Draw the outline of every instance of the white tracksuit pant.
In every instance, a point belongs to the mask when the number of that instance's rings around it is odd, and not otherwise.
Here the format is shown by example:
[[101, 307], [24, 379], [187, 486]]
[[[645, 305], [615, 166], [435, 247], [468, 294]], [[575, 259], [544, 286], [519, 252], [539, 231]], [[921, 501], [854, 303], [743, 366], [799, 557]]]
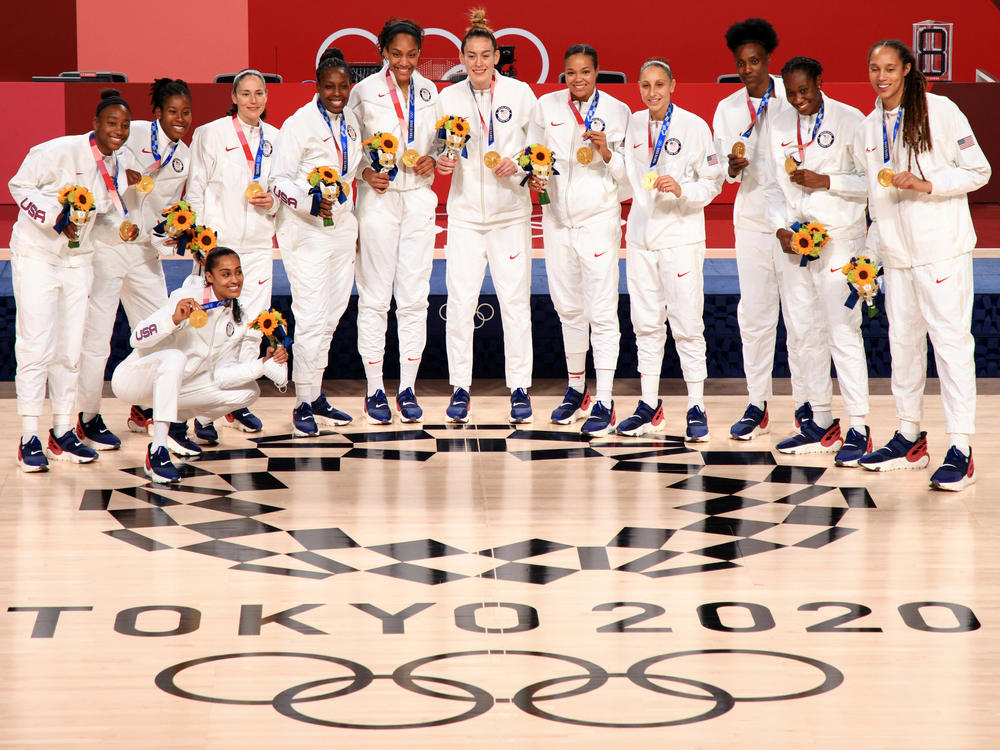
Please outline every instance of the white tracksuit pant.
[[53, 414], [72, 414], [75, 401], [88, 298], [93, 280], [93, 268], [89, 263], [76, 267], [55, 266], [37, 258], [21, 256], [14, 253], [11, 258], [13, 289], [17, 309], [15, 351], [17, 366], [15, 380], [19, 415], [31, 417], [41, 416], [48, 387]]
[[800, 268], [801, 256], [784, 254], [786, 265], [782, 272], [782, 295], [785, 302], [785, 325], [792, 331], [788, 341], [798, 343], [793, 355], [793, 344], [789, 343], [789, 359], [798, 363], [803, 376], [805, 390], [803, 394], [815, 411], [830, 411], [832, 402], [831, 355], [835, 367], [845, 410], [848, 416], [863, 417], [869, 412], [867, 361], [861, 329], [861, 302], [852, 309], [844, 305], [850, 291], [841, 269], [850, 259], [864, 253], [864, 237], [843, 241], [832, 237], [819, 258]]
[[[260, 313], [269, 309], [272, 303], [273, 269], [273, 248], [269, 246], [265, 248], [233, 248], [238, 252], [244, 277], [244, 285], [238, 300], [249, 323]], [[252, 353], [254, 359], [258, 356], [263, 335], [257, 331], [250, 331], [242, 343], [241, 358], [247, 358]]]
[[323, 375], [327, 365], [331, 340], [349, 301], [355, 275], [357, 223], [353, 214], [345, 212], [335, 216], [335, 227], [314, 227], [292, 220], [284, 221], [279, 228], [279, 240], [292, 294], [292, 310], [295, 320], [293, 351], [293, 379], [297, 389], [321, 388]]
[[533, 359], [530, 306], [531, 262], [530, 224], [527, 220], [507, 226], [481, 229], [452, 224], [448, 229], [446, 276], [448, 294], [446, 332], [450, 385], [469, 389], [472, 379], [475, 317], [485, 272], [488, 264], [499, 302], [504, 334], [506, 384], [509, 389], [530, 388]]
[[560, 319], [566, 355], [585, 353], [592, 343], [595, 369], [615, 369], [617, 365], [620, 337], [618, 316], [619, 252], [621, 240], [621, 228], [618, 216], [612, 216], [606, 221], [596, 221], [580, 227], [568, 227], [544, 212], [542, 222], [548, 283], [551, 299]]
[[110, 343], [120, 300], [131, 327], [154, 313], [167, 303], [166, 281], [161, 263], [154, 249], [145, 245], [133, 243], [123, 243], [110, 247], [102, 246], [95, 252], [93, 266], [94, 278], [87, 310], [77, 392], [77, 403], [79, 410], [85, 413], [100, 413], [105, 370], [110, 351]]
[[400, 363], [419, 361], [426, 343], [428, 301], [436, 231], [435, 218], [437, 196], [428, 186], [406, 191], [389, 191], [380, 195], [369, 189], [362, 189], [357, 208], [359, 219], [359, 250], [357, 262], [358, 316], [358, 351], [365, 362], [376, 362], [384, 358], [388, 313], [391, 301], [395, 295]]
[[[781, 306], [780, 274], [788, 262], [774, 233], [735, 228], [736, 255], [740, 294], [737, 315], [741, 338], [744, 369], [750, 402], [766, 402], [772, 398], [772, 377], [778, 317]], [[793, 395], [798, 403], [808, 401], [808, 391], [806, 378], [794, 353], [800, 348], [794, 338], [795, 330], [786, 328], [788, 356]]]
[[705, 241], [659, 250], [647, 250], [627, 245], [626, 273], [631, 307], [631, 317], [636, 338], [638, 357], [638, 369], [641, 375], [661, 377], [668, 321], [686, 382], [702, 382], [707, 376], [703, 315], [704, 296], [703, 267], [705, 252]]
[[974, 434], [976, 386], [974, 354], [975, 343], [971, 331], [973, 296], [973, 260], [970, 252], [958, 257], [909, 268], [885, 268], [886, 310], [889, 323], [889, 340], [892, 359], [892, 389], [899, 419], [919, 423], [922, 417], [923, 395], [927, 364], [927, 335], [933, 345], [940, 385], [947, 433]]
[[127, 403], [151, 403], [155, 419], [159, 421], [184, 422], [196, 416], [213, 420], [233, 411], [251, 406], [259, 396], [259, 388], [254, 381], [232, 388], [221, 388], [206, 377], [198, 377], [191, 383], [184, 383], [183, 378], [187, 355], [179, 349], [163, 349], [139, 358], [126, 360], [116, 368], [112, 378], [112, 389], [116, 396]]

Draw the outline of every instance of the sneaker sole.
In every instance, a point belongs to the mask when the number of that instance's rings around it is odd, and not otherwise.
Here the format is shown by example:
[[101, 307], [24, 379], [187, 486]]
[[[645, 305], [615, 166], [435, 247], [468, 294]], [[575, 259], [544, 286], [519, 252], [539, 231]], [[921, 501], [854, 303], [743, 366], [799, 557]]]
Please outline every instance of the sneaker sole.
[[392, 423], [391, 415], [389, 419], [383, 420], [378, 419], [366, 414], [366, 420], [368, 424], [373, 425], [388, 425]]
[[292, 433], [294, 437], [316, 437], [320, 434], [318, 429], [314, 432], [307, 432], [298, 428], [293, 425]]
[[602, 437], [614, 433], [616, 429], [616, 425], [611, 425], [600, 429], [589, 431], [581, 429], [581, 434], [593, 437]]
[[219, 444], [219, 440], [216, 438], [203, 438], [196, 435], [193, 437], [193, 441], [201, 445], [214, 446]]
[[49, 468], [48, 464], [43, 465], [33, 466], [25, 463], [18, 458], [17, 462], [23, 473], [28, 473], [47, 472]]
[[710, 441], [711, 437], [710, 433], [707, 433], [703, 436], [686, 436], [684, 442], [706, 442]]
[[145, 424], [140, 424], [135, 422], [131, 419], [127, 419], [127, 426], [129, 431], [140, 434], [152, 435], [152, 423], [151, 421]]
[[800, 455], [820, 453], [835, 453], [839, 451], [842, 446], [842, 441], [837, 441], [829, 446], [825, 446], [820, 443], [812, 443], [784, 448], [775, 447], [777, 451], [786, 455]]
[[890, 471], [895, 470], [918, 469], [926, 468], [929, 464], [929, 455], [925, 455], [912, 462], [907, 460], [904, 456], [873, 464], [858, 463], [860, 467], [870, 471]]
[[251, 434], [262, 432], [263, 428], [257, 429], [252, 429], [235, 420], [230, 421], [227, 417], [223, 423], [225, 427], [246, 433]]
[[854, 468], [859, 467], [859, 459], [845, 460], [835, 460], [835, 464], [837, 467]]
[[515, 418], [509, 415], [508, 420], [508, 424], [528, 424], [533, 423], [533, 416], [522, 418]]
[[87, 438], [80, 439], [83, 444], [97, 451], [117, 450], [121, 448], [121, 443], [113, 444], [109, 444], [103, 443]]
[[933, 489], [947, 491], [959, 491], [970, 485], [975, 483], [975, 474], [971, 477], [965, 476], [960, 480], [956, 482], [946, 483], [931, 481], [929, 486]]
[[45, 452], [46, 456], [51, 460], [63, 461], [80, 464], [94, 462], [99, 456], [89, 457], [83, 457], [64, 451], [62, 453], [56, 454], [48, 449], [46, 447]]
[[203, 451], [199, 450], [195, 451], [184, 447], [172, 439], [168, 437], [167, 442], [168, 451], [172, 454], [179, 457], [185, 458], [201, 456]]
[[470, 420], [470, 415], [467, 414], [466, 416], [462, 417], [446, 415], [446, 422], [456, 424], [467, 424]]
[[422, 415], [419, 417], [406, 418], [400, 413], [399, 418], [400, 422], [405, 424], [422, 423]]
[[180, 478], [172, 479], [159, 476], [154, 472], [144, 467], [143, 470], [145, 475], [153, 482], [159, 484], [174, 484], [180, 482]]
[[663, 428], [662, 424], [655, 426], [650, 423], [646, 423], [633, 430], [623, 430], [618, 428], [616, 432], [617, 434], [625, 436], [636, 437], [653, 432], [661, 432]]
[[589, 418], [591, 410], [577, 409], [569, 418], [561, 419], [551, 418], [551, 423], [563, 425], [571, 424], [582, 419]]
[[344, 426], [350, 424], [353, 420], [349, 419], [345, 420], [341, 420], [323, 416], [314, 415], [314, 419], [318, 427], [335, 427]]

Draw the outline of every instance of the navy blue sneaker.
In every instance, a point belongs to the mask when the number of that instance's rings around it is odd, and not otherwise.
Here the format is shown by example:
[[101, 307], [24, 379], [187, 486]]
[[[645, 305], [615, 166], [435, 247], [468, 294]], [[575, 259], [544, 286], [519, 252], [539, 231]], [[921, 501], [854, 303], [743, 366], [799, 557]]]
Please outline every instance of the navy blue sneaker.
[[805, 402], [795, 410], [794, 417], [794, 424], [796, 429], [800, 429], [803, 424], [812, 421], [813, 417], [813, 411], [810, 402]]
[[17, 456], [17, 463], [25, 473], [48, 471], [49, 467], [49, 463], [42, 449], [40, 439], [36, 436], [32, 436], [26, 443], [19, 441]]
[[91, 420], [84, 423], [81, 411], [78, 415], [78, 422], [76, 428], [78, 438], [86, 445], [96, 450], [115, 450], [121, 448], [121, 440], [107, 428], [100, 414], [95, 415]]
[[446, 411], [447, 422], [456, 423], [467, 423], [469, 418], [471, 399], [469, 392], [462, 388], [457, 388], [453, 393]]
[[955, 446], [951, 446], [948, 451], [944, 462], [933, 474], [929, 485], [935, 489], [953, 491], [958, 491], [975, 482], [974, 465], [971, 448], [968, 457]]
[[742, 418], [731, 426], [731, 437], [740, 440], [750, 440], [759, 435], [769, 433], [769, 419], [766, 402], [763, 410], [753, 405], [749, 404]]
[[167, 446], [168, 450], [175, 455], [181, 457], [193, 457], [202, 455], [202, 448], [188, 437], [188, 425], [184, 422], [174, 422], [168, 427]]
[[143, 434], [151, 434], [153, 425], [152, 412], [151, 408], [145, 409], [138, 405], [132, 405], [129, 416], [127, 420], [127, 427], [132, 432]]
[[352, 417], [344, 412], [332, 407], [328, 402], [325, 395], [321, 394], [310, 405], [315, 420], [318, 426], [323, 427], [330, 427], [343, 426], [352, 422]]
[[49, 437], [46, 454], [50, 459], [80, 463], [88, 463], [97, 459], [98, 455], [96, 451], [80, 442], [74, 430], [70, 429], [57, 439], [53, 430], [49, 430]]
[[225, 415], [225, 425], [242, 432], [253, 433], [261, 432], [263, 428], [262, 421], [246, 408], [242, 408]]
[[781, 441], [775, 446], [780, 453], [787, 454], [829, 453], [838, 451], [843, 444], [839, 423], [836, 418], [828, 429], [820, 427], [810, 419], [801, 422], [800, 432], [792, 437]]
[[386, 395], [383, 390], [379, 389], [372, 395], [366, 397], [364, 404], [364, 410], [369, 424], [376, 425], [383, 425], [392, 423], [392, 413], [388, 403]]
[[843, 445], [835, 457], [835, 465], [842, 467], [857, 467], [860, 457], [872, 451], [872, 444], [869, 427], [865, 426], [863, 433], [855, 428], [850, 428], [845, 437]]
[[886, 471], [900, 469], [918, 469], [926, 467], [929, 463], [929, 457], [927, 446], [926, 432], [920, 432], [916, 440], [911, 442], [897, 431], [892, 439], [884, 446], [876, 451], [866, 454], [859, 459], [858, 466], [873, 471]]
[[613, 400], [610, 407], [605, 406], [602, 402], [598, 401], [593, 404], [588, 418], [581, 429], [581, 433], [592, 436], [604, 436], [615, 430], [616, 424], [616, 418]]
[[311, 406], [308, 402], [303, 402], [293, 409], [293, 435], [297, 437], [312, 437], [319, 435], [319, 429], [313, 414]]
[[396, 394], [396, 401], [397, 409], [400, 415], [400, 421], [404, 423], [415, 423], [421, 421], [423, 412], [417, 401], [412, 388], [408, 388]]
[[589, 390], [586, 386], [582, 393], [570, 386], [567, 390], [563, 402], [552, 411], [551, 422], [557, 424], [569, 424], [580, 419], [586, 418], [591, 401]]
[[180, 481], [181, 477], [171, 461], [167, 449], [162, 446], [153, 451], [151, 442], [148, 446], [144, 466], [144, 473], [155, 483], [176, 483]]
[[194, 419], [194, 429], [195, 439], [203, 444], [212, 445], [218, 444], [219, 440], [218, 434], [213, 422], [210, 421], [205, 424], [200, 423], [198, 419]]
[[707, 415], [699, 406], [695, 405], [688, 410], [686, 416], [687, 427], [685, 441], [688, 442], [706, 442], [710, 440], [710, 435], [707, 420]]
[[529, 423], [533, 421], [532, 409], [529, 395], [524, 388], [517, 388], [512, 392], [510, 397], [511, 407], [508, 422], [514, 424]]
[[640, 436], [644, 434], [662, 429], [663, 419], [662, 400], [658, 399], [655, 410], [641, 399], [634, 413], [619, 424], [616, 432], [621, 435], [634, 436]]

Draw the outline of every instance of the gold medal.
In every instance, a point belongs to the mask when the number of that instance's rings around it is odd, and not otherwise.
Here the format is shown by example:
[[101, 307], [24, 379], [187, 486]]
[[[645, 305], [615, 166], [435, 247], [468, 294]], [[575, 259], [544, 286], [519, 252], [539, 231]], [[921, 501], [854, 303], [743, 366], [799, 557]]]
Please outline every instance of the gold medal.
[[498, 152], [494, 151], [489, 151], [484, 156], [483, 160], [486, 167], [492, 170], [499, 164], [502, 158]]
[[746, 156], [746, 144], [742, 141], [737, 141], [733, 146], [731, 152], [735, 156], [742, 158]]
[[895, 174], [893, 170], [889, 168], [882, 168], [877, 175], [877, 180], [880, 185], [887, 188], [892, 185], [892, 180]]
[[126, 220], [119, 225], [119, 234], [121, 239], [126, 242], [132, 240], [132, 232], [137, 226], [130, 221]]
[[255, 182], [251, 182], [247, 187], [245, 191], [245, 195], [248, 200], [259, 194], [263, 192], [263, 189], [261, 185]]
[[136, 184], [136, 190], [141, 194], [149, 194], [154, 189], [155, 183], [153, 179], [150, 175], [143, 175]]
[[593, 161], [595, 153], [590, 147], [582, 146], [576, 153], [577, 161], [582, 165], [588, 165]]
[[650, 171], [643, 176], [642, 181], [642, 186], [646, 189], [651, 191], [654, 190], [659, 176], [656, 172]]
[[208, 323], [208, 313], [199, 307], [192, 311], [189, 316], [188, 321], [191, 326], [195, 328], [202, 328]]
[[417, 163], [421, 157], [418, 151], [414, 149], [407, 149], [402, 156], [402, 163], [409, 168], [413, 168]]
[[786, 158], [784, 163], [784, 167], [787, 173], [790, 175], [798, 169], [799, 165], [792, 156]]

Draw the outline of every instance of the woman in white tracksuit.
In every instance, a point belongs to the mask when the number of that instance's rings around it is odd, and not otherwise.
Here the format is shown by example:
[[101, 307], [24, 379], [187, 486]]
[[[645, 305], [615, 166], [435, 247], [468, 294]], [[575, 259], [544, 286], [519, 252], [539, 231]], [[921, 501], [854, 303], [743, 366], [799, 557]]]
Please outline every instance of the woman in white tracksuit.
[[469, 123], [471, 137], [467, 144], [467, 157], [439, 157], [437, 169], [440, 174], [453, 174], [448, 200], [447, 278], [448, 298], [446, 332], [450, 382], [454, 389], [446, 414], [449, 422], [468, 422], [473, 362], [473, 338], [478, 301], [485, 272], [488, 265], [499, 302], [504, 334], [506, 384], [511, 392], [510, 423], [531, 422], [530, 389], [533, 357], [530, 310], [531, 248], [531, 193], [520, 185], [523, 176], [513, 159], [527, 144], [527, 128], [532, 120], [536, 99], [528, 85], [495, 72], [500, 52], [482, 11], [473, 11], [471, 25], [462, 41], [462, 59], [469, 74], [468, 79], [442, 90], [438, 100], [439, 116], [463, 116]]
[[[293, 378], [297, 400], [293, 415], [293, 432], [301, 437], [319, 435], [319, 428], [348, 424], [352, 417], [330, 405], [322, 391], [322, 382], [328, 359], [331, 340], [348, 302], [354, 282], [358, 225], [348, 191], [343, 193], [343, 202], [309, 194], [308, 174], [316, 167], [330, 167], [338, 173], [349, 191], [362, 157], [360, 125], [347, 106], [350, 89], [350, 70], [338, 49], [326, 50], [317, 68], [317, 94], [282, 124], [271, 175], [271, 189], [281, 202], [277, 220], [277, 232], [292, 293], [292, 311], [295, 321]], [[333, 226], [324, 226], [324, 219], [332, 220]]]
[[[151, 242], [152, 230], [162, 219], [161, 211], [181, 198], [190, 166], [190, 150], [181, 140], [191, 126], [191, 95], [185, 81], [161, 77], [151, 85], [151, 97], [155, 119], [151, 121], [132, 120], [130, 136], [122, 152], [128, 154], [134, 167], [127, 170], [129, 187], [122, 195], [138, 228], [135, 240], [122, 241], [115, 227], [95, 238], [94, 281], [89, 300], [80, 368], [77, 402], [80, 412], [77, 428], [81, 440], [96, 450], [118, 449], [122, 441], [105, 426], [100, 412], [105, 370], [119, 302], [123, 305], [129, 322], [134, 323], [148, 316], [165, 304], [167, 297], [166, 281], [158, 252]], [[171, 448], [186, 454], [186, 426], [177, 424]], [[134, 407], [128, 423], [145, 433], [148, 420], [141, 407]], [[140, 192], [135, 185], [142, 177], [146, 177]], [[153, 189], [146, 190], [151, 180]]]
[[[780, 95], [781, 80], [769, 75], [770, 56], [779, 43], [774, 28], [765, 19], [751, 18], [731, 26], [724, 35], [743, 86], [718, 104], [713, 119], [713, 130], [719, 151], [726, 160], [726, 182], [740, 184], [733, 208], [736, 256], [740, 291], [737, 313], [749, 403], [742, 418], [731, 426], [731, 437], [745, 441], [769, 431], [768, 401], [772, 395], [772, 376], [777, 326], [780, 307], [780, 272], [787, 264], [767, 216], [767, 206], [773, 202], [779, 203], [784, 199], [776, 184], [769, 151], [771, 122], [790, 107], [785, 97]], [[793, 394], [797, 404], [796, 419], [808, 416], [810, 407], [806, 404], [804, 380], [794, 354], [798, 347], [793, 337], [794, 331], [789, 330], [788, 349]]]
[[626, 266], [633, 327], [635, 331], [642, 396], [634, 414], [618, 424], [618, 433], [637, 436], [662, 428], [663, 412], [658, 393], [667, 330], [665, 323], [669, 322], [688, 392], [686, 440], [706, 441], [710, 438], [704, 406], [704, 381], [707, 375], [703, 317], [705, 237], [704, 208], [721, 190], [723, 174], [708, 125], [703, 120], [669, 101], [676, 84], [669, 62], [655, 57], [642, 65], [639, 77], [640, 94], [647, 108], [632, 114], [623, 146], [624, 174], [632, 188], [633, 199], [626, 232]]
[[[549, 291], [561, 322], [569, 382], [563, 402], [552, 412], [552, 422], [564, 425], [588, 416], [581, 431], [591, 435], [606, 435], [616, 424], [611, 388], [619, 353], [618, 291], [621, 236], [621, 207], [616, 172], [620, 175], [623, 157], [619, 150], [631, 115], [628, 106], [597, 88], [598, 64], [596, 49], [579, 43], [570, 47], [564, 56], [567, 91], [553, 92], [540, 97], [527, 141], [547, 145], [559, 159], [559, 174], [549, 179], [545, 187], [551, 202], [543, 207], [542, 224]], [[592, 342], [597, 381], [596, 402], [592, 405], [586, 382], [586, 356]], [[533, 177], [531, 185], [541, 187]]]
[[[116, 231], [131, 215], [120, 197], [126, 183], [125, 166], [118, 157], [129, 135], [131, 114], [127, 103], [112, 90], [107, 90], [98, 105], [91, 133], [54, 139], [33, 147], [8, 185], [19, 210], [10, 241], [13, 290], [17, 311], [15, 325], [16, 387], [18, 412], [22, 419], [22, 434], [17, 453], [18, 465], [27, 472], [48, 470], [47, 457], [81, 463], [95, 460], [99, 454], [79, 441], [71, 420], [76, 393], [88, 297], [93, 279], [94, 232], [104, 215]], [[93, 194], [94, 210], [89, 221], [81, 226], [69, 222], [58, 199], [61, 189], [77, 185], [85, 187]], [[38, 430], [48, 388], [54, 422], [43, 453]]]
[[[393, 420], [384, 389], [383, 372], [388, 311], [395, 297], [399, 348], [400, 379], [395, 400], [402, 422], [419, 422], [423, 415], [413, 390], [426, 341], [428, 296], [436, 232], [437, 197], [431, 187], [436, 162], [430, 151], [437, 151], [436, 134], [437, 90], [433, 83], [416, 71], [422, 45], [423, 29], [411, 20], [394, 18], [387, 21], [378, 36], [378, 46], [386, 66], [360, 82], [352, 89], [349, 107], [361, 123], [363, 140], [377, 131], [391, 133], [399, 139], [395, 176], [372, 168], [371, 162], [362, 165], [358, 190], [359, 249], [357, 267], [358, 307], [358, 347], [367, 375], [365, 410], [369, 423], [388, 424]], [[409, 150], [420, 157], [411, 165], [403, 164], [402, 155]]]
[[[278, 130], [262, 120], [266, 113], [267, 92], [263, 74], [253, 70], [244, 70], [234, 77], [232, 96], [233, 106], [227, 115], [197, 128], [192, 139], [192, 161], [186, 197], [200, 222], [216, 230], [219, 243], [239, 249], [245, 280], [241, 304], [252, 318], [270, 307], [272, 290], [274, 219], [279, 202], [266, 190], [272, 168], [272, 154]], [[241, 431], [257, 432], [262, 429], [261, 421], [247, 410], [225, 415], [227, 425]], [[247, 355], [260, 349], [260, 333], [253, 332], [243, 339]]]
[[[287, 381], [287, 353], [280, 345], [276, 351], [269, 347], [266, 358], [260, 359], [255, 351], [242, 345], [249, 332], [245, 315], [238, 301], [244, 279], [238, 254], [227, 248], [219, 247], [210, 252], [205, 261], [205, 285], [200, 294], [193, 285], [185, 285], [173, 292], [164, 306], [133, 328], [130, 342], [134, 352], [115, 369], [111, 386], [117, 398], [134, 402], [153, 402], [153, 438], [146, 452], [144, 471], [153, 481], [161, 483], [180, 481], [180, 476], [170, 460], [166, 445], [169, 424], [200, 415], [215, 419], [236, 409], [247, 408], [259, 397], [258, 377], [266, 375], [282, 389]], [[208, 320], [200, 328], [191, 324], [191, 313], [196, 310]]]
[[966, 195], [986, 184], [992, 171], [965, 116], [950, 99], [929, 93], [911, 50], [899, 40], [888, 40], [877, 43], [869, 52], [869, 78], [878, 96], [875, 110], [867, 117], [856, 135], [854, 152], [858, 167], [867, 177], [870, 210], [885, 271], [886, 302], [892, 363], [892, 386], [900, 428], [884, 447], [861, 458], [858, 464], [869, 470], [921, 468], [929, 464], [926, 433], [919, 431], [926, 371], [926, 336], [931, 336], [940, 382], [946, 429], [951, 444], [944, 461], [931, 477], [931, 487], [958, 491], [975, 480], [970, 437], [974, 433], [976, 386], [973, 337], [971, 333], [973, 294], [973, 249], [977, 242]]
[[[869, 410], [867, 362], [861, 330], [861, 304], [850, 308], [845, 305], [849, 292], [842, 269], [854, 257], [865, 254], [867, 184], [854, 163], [854, 137], [864, 118], [860, 111], [822, 94], [822, 65], [811, 57], [790, 58], [781, 71], [791, 109], [781, 113], [771, 122], [771, 159], [776, 181], [786, 200], [769, 205], [772, 225], [784, 251], [786, 264], [780, 276], [786, 308], [786, 327], [797, 330], [793, 337], [797, 344], [813, 418], [800, 421], [799, 433], [776, 444], [781, 453], [836, 452], [836, 465], [852, 466], [871, 449], [870, 432], [864, 420]], [[794, 221], [823, 223], [830, 238], [819, 257], [802, 265], [802, 257], [793, 251], [791, 225]], [[845, 435], [832, 413], [831, 355], [836, 368], [839, 386], [850, 425]]]

